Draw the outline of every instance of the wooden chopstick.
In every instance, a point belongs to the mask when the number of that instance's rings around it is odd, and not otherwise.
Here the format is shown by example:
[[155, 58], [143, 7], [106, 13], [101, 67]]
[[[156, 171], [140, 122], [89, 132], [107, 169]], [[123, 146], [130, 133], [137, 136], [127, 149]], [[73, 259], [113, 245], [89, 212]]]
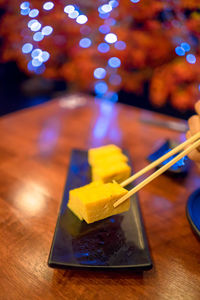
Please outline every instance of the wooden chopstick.
[[169, 162], [144, 180], [135, 187], [132, 189], [125, 195], [115, 202], [113, 206], [116, 207], [125, 201], [131, 196], [137, 192], [149, 183], [160, 175], [177, 162], [182, 158], [188, 154], [193, 150], [199, 147], [200, 145], [200, 138], [199, 140], [195, 142]]
[[150, 164], [138, 172], [127, 179], [121, 183], [119, 184], [123, 187], [124, 187], [139, 177], [152, 169], [160, 164], [164, 161], [169, 158], [173, 155], [177, 153], [181, 150], [185, 148], [187, 146], [192, 143], [199, 138], [200, 138], [200, 132], [198, 132], [190, 138], [173, 149], [167, 153]]

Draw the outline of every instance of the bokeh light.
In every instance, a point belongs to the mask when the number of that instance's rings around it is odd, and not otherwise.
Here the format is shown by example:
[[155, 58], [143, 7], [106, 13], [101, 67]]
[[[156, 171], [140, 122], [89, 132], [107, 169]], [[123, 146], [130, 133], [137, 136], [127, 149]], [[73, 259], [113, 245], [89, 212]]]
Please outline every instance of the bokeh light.
[[141, 0], [129, 0], [134, 3], [137, 3]]
[[111, 57], [108, 61], [108, 65], [113, 68], [117, 68], [120, 67], [121, 63], [120, 59], [116, 57]]
[[77, 23], [80, 24], [85, 24], [88, 20], [87, 16], [83, 15], [79, 15], [76, 20]]
[[30, 11], [30, 8], [25, 8], [27, 9], [22, 9], [20, 13], [22, 14], [20, 15], [28, 15]]
[[86, 48], [90, 47], [92, 43], [90, 39], [88, 38], [84, 38], [80, 40], [79, 45], [80, 47], [85, 48]]
[[190, 51], [191, 48], [189, 44], [185, 42], [181, 43], [181, 47], [187, 52]]
[[110, 1], [109, 0], [109, 4], [112, 8], [116, 8], [119, 4], [119, 2], [114, 0]]
[[46, 26], [42, 28], [42, 34], [46, 36], [50, 35], [53, 31], [53, 28], [50, 26]]
[[126, 43], [122, 41], [117, 41], [114, 46], [115, 46], [116, 49], [120, 50], [124, 50], [126, 47]]
[[79, 16], [79, 12], [75, 10], [71, 12], [68, 14], [68, 16], [69, 18], [74, 19], [78, 17]]
[[110, 84], [111, 84], [116, 86], [120, 84], [122, 79], [121, 80], [121, 76], [117, 74], [112, 74], [109, 79]]
[[40, 21], [39, 23], [36, 19], [35, 22], [31, 24], [30, 28], [32, 31], [36, 31], [40, 30], [41, 26]]
[[108, 87], [106, 83], [107, 82], [101, 81], [96, 83], [95, 84], [95, 90], [96, 94], [102, 95], [106, 93], [108, 89]]
[[176, 54], [180, 56], [184, 56], [185, 55], [185, 51], [184, 48], [183, 48], [179, 46], [178, 45], [175, 49]]
[[99, 27], [99, 31], [103, 34], [106, 34], [110, 32], [110, 27], [107, 25], [102, 25]]
[[196, 63], [196, 59], [195, 55], [191, 54], [189, 54], [186, 56], [186, 60], [189, 62], [187, 63], [194, 64]]
[[35, 67], [37, 67], [41, 66], [43, 62], [41, 62], [43, 61], [38, 58], [34, 58], [32, 61], [32, 65]]
[[26, 1], [26, 2], [21, 3], [20, 8], [23, 10], [27, 8], [29, 8], [30, 4], [30, 3]]
[[33, 36], [33, 40], [36, 41], [41, 41], [44, 37], [45, 36], [41, 33], [43, 32], [36, 32]]
[[64, 7], [64, 12], [68, 14], [74, 11], [75, 9], [76, 8], [72, 5], [68, 5]]
[[105, 4], [101, 6], [100, 11], [101, 9], [100, 13], [108, 13], [112, 11], [112, 6], [108, 4]]
[[38, 48], [37, 48], [33, 50], [31, 54], [32, 58], [35, 58], [41, 55], [42, 54], [42, 50]]
[[106, 74], [106, 70], [103, 68], [96, 68], [94, 71], [94, 77], [97, 79], [101, 79], [105, 78]]
[[37, 9], [32, 9], [29, 13], [29, 17], [33, 18], [37, 16], [38, 16], [39, 12], [39, 10]]
[[110, 46], [106, 43], [100, 43], [98, 46], [98, 51], [102, 53], [105, 53], [109, 51], [110, 50]]
[[42, 58], [43, 62], [45, 62], [50, 58], [50, 54], [46, 51], [43, 51], [41, 55], [41, 60]]
[[33, 48], [33, 45], [30, 43], [25, 43], [22, 47], [22, 52], [26, 54], [31, 52]]
[[45, 4], [44, 2], [43, 9], [46, 10], [50, 10], [54, 7], [54, 3], [52, 2], [46, 2]]
[[111, 44], [116, 42], [117, 40], [117, 35], [113, 33], [108, 33], [107, 35], [106, 33], [105, 40], [105, 41]]

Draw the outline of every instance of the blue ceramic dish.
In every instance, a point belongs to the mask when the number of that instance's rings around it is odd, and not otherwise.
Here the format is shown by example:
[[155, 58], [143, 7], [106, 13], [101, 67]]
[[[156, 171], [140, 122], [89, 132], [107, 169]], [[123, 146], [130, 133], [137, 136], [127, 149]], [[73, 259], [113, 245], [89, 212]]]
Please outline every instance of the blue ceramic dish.
[[[186, 156], [178, 162], [169, 168], [166, 172], [166, 174], [173, 176], [173, 175], [178, 176], [186, 176], [189, 170], [190, 164], [188, 157]], [[154, 161], [168, 152], [174, 148], [178, 145], [177, 142], [170, 140], [168, 140], [162, 144], [156, 151], [149, 155], [147, 159], [149, 162], [153, 162]], [[165, 161], [157, 167], [159, 168], [161, 167], [167, 163], [177, 155], [177, 154]]]
[[188, 200], [186, 208], [186, 214], [189, 222], [192, 227], [192, 228], [196, 234], [200, 237], [200, 188], [193, 193], [191, 195]]

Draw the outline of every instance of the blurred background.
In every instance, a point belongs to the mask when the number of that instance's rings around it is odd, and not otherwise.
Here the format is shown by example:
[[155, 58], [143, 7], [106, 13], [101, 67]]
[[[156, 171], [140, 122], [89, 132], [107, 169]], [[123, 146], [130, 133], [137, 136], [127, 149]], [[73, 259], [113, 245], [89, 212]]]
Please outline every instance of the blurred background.
[[186, 119], [193, 113], [194, 104], [200, 96], [200, 70], [199, 66], [200, 50], [199, 38], [200, 32], [200, 0], [127, 0], [99, 1], [85, 0], [68, 1], [60, 0], [48, 1], [34, 0], [30, 1], [0, 0], [0, 116], [23, 108], [33, 106], [63, 95], [80, 93], [115, 102], [120, 102], [171, 115]]

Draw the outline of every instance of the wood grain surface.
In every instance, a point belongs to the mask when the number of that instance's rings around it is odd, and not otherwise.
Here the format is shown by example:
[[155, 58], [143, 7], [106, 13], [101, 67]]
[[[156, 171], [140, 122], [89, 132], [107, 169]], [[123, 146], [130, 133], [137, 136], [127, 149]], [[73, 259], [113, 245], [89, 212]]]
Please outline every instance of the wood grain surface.
[[200, 184], [200, 175], [193, 164], [188, 176], [184, 179], [175, 179], [162, 175], [139, 192], [140, 202], [154, 264], [153, 269], [142, 273], [136, 273], [132, 271], [123, 271], [55, 270], [47, 267], [47, 261], [63, 191], [71, 150], [75, 148], [87, 149], [90, 147], [108, 143], [114, 143], [129, 150], [136, 171], [147, 165], [146, 158], [155, 148], [160, 141], [166, 138], [174, 138], [181, 142], [185, 136], [173, 131], [141, 123], [139, 118], [145, 114], [161, 119], [172, 119], [166, 117], [123, 105], [109, 106], [97, 103], [87, 98], [86, 105], [72, 109], [63, 106], [63, 101], [55, 100], [50, 103], [5, 116], [0, 119], [0, 300], [37, 299], [112, 300], [125, 299], [177, 299], [196, 300], [200, 299], [200, 243], [193, 233], [186, 218], [185, 211], [187, 198]]

